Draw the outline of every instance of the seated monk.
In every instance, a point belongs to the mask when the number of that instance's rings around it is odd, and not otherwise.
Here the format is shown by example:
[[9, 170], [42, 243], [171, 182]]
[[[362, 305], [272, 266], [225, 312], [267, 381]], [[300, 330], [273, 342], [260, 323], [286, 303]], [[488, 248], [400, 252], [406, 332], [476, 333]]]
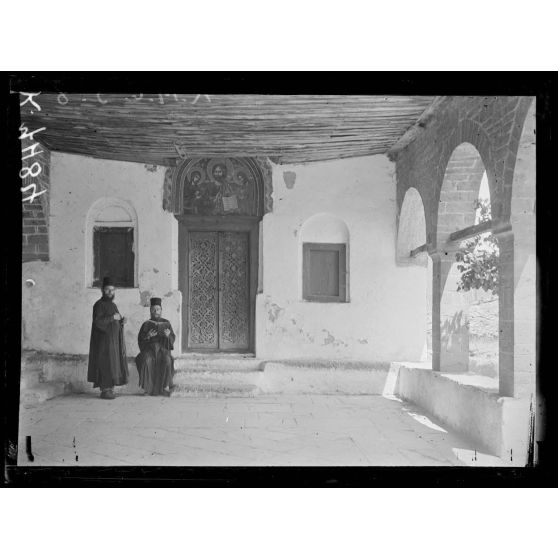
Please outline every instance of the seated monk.
[[150, 298], [150, 309], [151, 319], [144, 322], [138, 334], [138, 343], [140, 352], [135, 359], [139, 375], [139, 385], [144, 390], [144, 394], [169, 396], [172, 385], [172, 379], [174, 371], [173, 358], [171, 354], [174, 345], [175, 335], [169, 321], [161, 317], [162, 309], [160, 298]]

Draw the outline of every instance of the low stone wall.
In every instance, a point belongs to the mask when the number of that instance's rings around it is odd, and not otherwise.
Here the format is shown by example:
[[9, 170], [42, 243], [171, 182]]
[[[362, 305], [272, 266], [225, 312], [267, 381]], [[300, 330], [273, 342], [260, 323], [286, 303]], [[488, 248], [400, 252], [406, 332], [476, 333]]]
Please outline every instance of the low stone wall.
[[530, 400], [500, 397], [498, 393], [496, 381], [480, 376], [448, 374], [433, 371], [425, 365], [410, 363], [393, 363], [390, 370], [384, 396], [396, 396], [414, 403], [448, 426], [478, 445], [479, 451], [493, 454], [522, 466], [526, 463], [529, 437]]
[[[28, 385], [26, 381], [30, 373], [36, 373], [39, 384], [63, 384], [66, 393], [99, 393], [98, 388], [94, 388], [87, 380], [88, 356], [39, 352], [27, 352], [22, 355], [22, 368], [21, 372], [22, 380], [22, 387], [32, 388], [33, 384]], [[136, 393], [140, 391], [138, 385], [138, 374], [134, 359], [130, 357], [128, 358], [129, 380], [128, 385], [116, 387], [115, 391], [122, 393]]]

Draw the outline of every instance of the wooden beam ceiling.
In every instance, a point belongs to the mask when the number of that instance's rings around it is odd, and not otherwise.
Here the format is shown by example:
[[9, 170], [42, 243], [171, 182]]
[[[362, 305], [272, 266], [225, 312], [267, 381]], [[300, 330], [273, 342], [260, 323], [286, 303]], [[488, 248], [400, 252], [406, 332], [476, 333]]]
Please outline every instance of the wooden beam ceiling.
[[53, 150], [102, 158], [166, 165], [169, 159], [178, 157], [176, 146], [188, 156], [269, 156], [274, 162], [293, 163], [372, 155], [387, 152], [416, 121], [435, 99], [430, 96], [376, 96], [354, 95], [345, 96], [309, 95], [173, 95], [71, 94], [61, 97], [55, 94], [43, 93], [35, 98], [41, 108], [39, 112], [29, 102], [22, 105], [22, 122], [33, 129], [46, 127], [37, 137]]

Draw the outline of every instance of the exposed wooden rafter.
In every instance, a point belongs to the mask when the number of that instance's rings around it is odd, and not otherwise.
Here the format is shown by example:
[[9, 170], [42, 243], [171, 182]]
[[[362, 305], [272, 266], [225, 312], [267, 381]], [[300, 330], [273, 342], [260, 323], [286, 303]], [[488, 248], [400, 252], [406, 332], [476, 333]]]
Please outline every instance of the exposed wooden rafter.
[[499, 234], [507, 232], [512, 229], [510, 223], [503, 223], [498, 220], [489, 220], [454, 232], [449, 235], [449, 241], [451, 242], [462, 241], [490, 231], [495, 234]]
[[387, 152], [388, 156], [392, 161], [396, 159], [397, 155], [418, 137], [426, 127], [439, 109], [442, 104], [448, 101], [449, 97], [440, 96], [434, 97], [432, 103], [428, 106], [420, 116], [391, 147]]
[[428, 247], [427, 248], [427, 244], [424, 244], [420, 246], [410, 251], [410, 257], [413, 258], [420, 254], [421, 253], [427, 251]]
[[[503, 223], [497, 220], [489, 220], [484, 222], [461, 229], [450, 234], [448, 238], [448, 243], [453, 243], [469, 239], [484, 233], [491, 232], [495, 234], [499, 234], [507, 232], [511, 230], [511, 225], [508, 223]], [[421, 253], [428, 250], [427, 244], [424, 244], [410, 251], [410, 257], [414, 258]]]
[[194, 95], [135, 96], [119, 94], [69, 94], [61, 99], [55, 94], [42, 93], [38, 99], [42, 111], [33, 110], [30, 102], [22, 107], [22, 121], [33, 128], [46, 127], [40, 139], [52, 150], [103, 158], [166, 165], [169, 160], [177, 157], [177, 147], [189, 156], [266, 156], [276, 162], [297, 163], [363, 156], [387, 152], [424, 112], [435, 97], [429, 96], [303, 95], [220, 95], [202, 96], [194, 103]]

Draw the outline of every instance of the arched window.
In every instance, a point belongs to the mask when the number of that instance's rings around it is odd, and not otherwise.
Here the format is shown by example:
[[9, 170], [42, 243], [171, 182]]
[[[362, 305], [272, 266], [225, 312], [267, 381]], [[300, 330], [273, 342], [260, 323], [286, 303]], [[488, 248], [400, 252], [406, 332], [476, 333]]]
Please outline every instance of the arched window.
[[94, 203], [89, 212], [87, 227], [87, 244], [86, 281], [88, 287], [101, 287], [103, 277], [108, 276], [113, 280], [115, 286], [122, 288], [134, 288], [137, 283], [137, 218], [133, 207], [126, 201], [114, 198], [104, 198]]
[[347, 227], [343, 221], [335, 216], [323, 213], [315, 215], [309, 219], [303, 224], [300, 235], [302, 252], [302, 297], [304, 301], [321, 302], [348, 302], [348, 280], [349, 232]]

